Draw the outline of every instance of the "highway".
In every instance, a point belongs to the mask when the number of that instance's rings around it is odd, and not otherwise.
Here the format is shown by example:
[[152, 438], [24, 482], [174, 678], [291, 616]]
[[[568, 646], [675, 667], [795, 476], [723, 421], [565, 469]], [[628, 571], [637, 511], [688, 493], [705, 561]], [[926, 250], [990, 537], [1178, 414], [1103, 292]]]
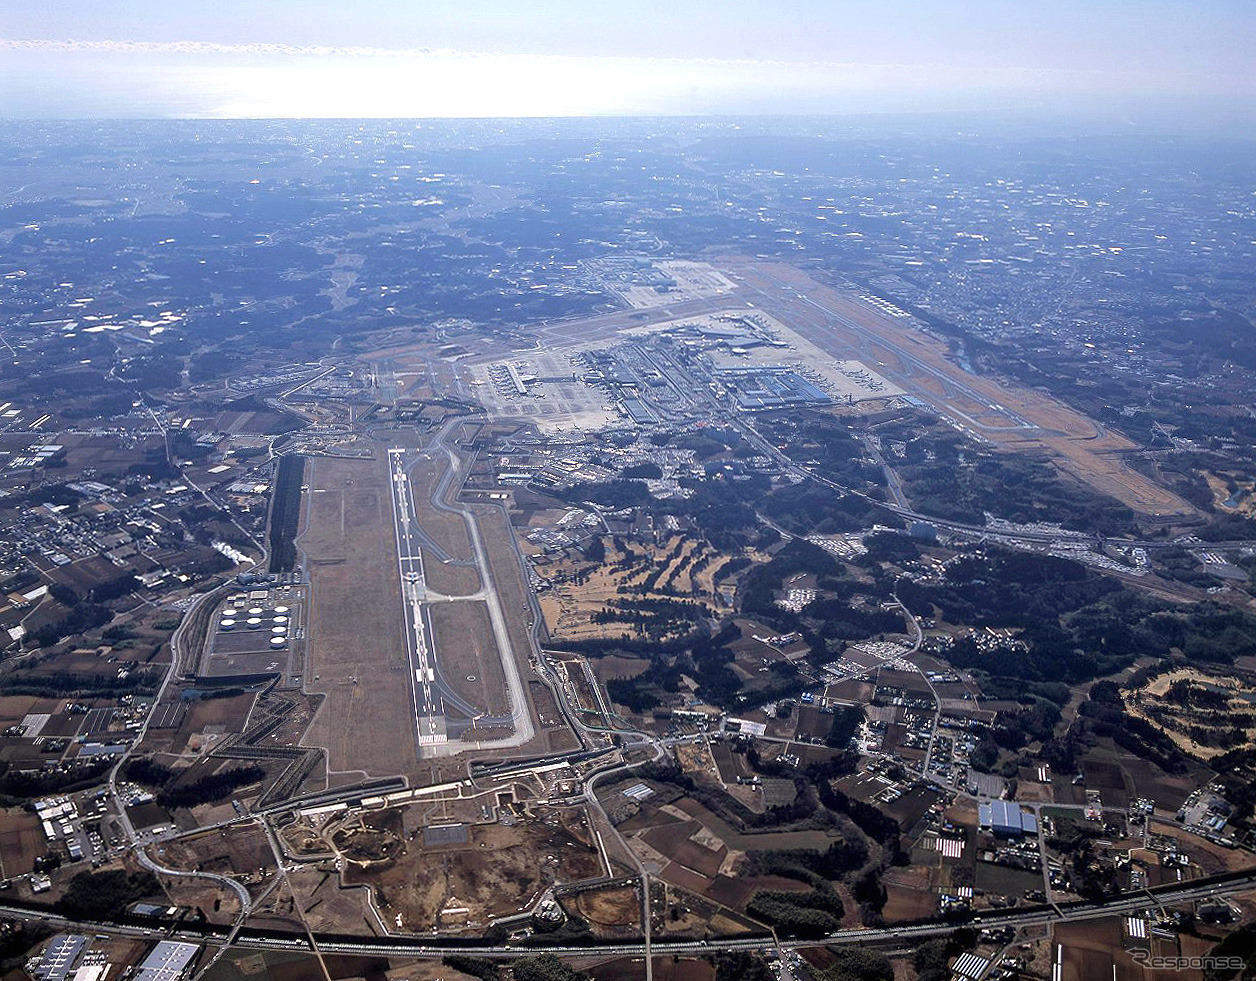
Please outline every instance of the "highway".
[[[1172, 906], [1213, 897], [1243, 893], [1256, 889], [1256, 871], [1249, 870], [1121, 895], [1108, 900], [1033, 907], [1011, 912], [986, 911], [966, 920], [933, 920], [897, 926], [845, 930], [810, 939], [783, 939], [778, 946], [788, 949], [917, 941], [948, 934], [963, 925], [980, 929], [1017, 928], [1087, 920], [1116, 915], [1128, 915], [1157, 906]], [[435, 959], [454, 952], [477, 956], [509, 959], [533, 953], [549, 952], [564, 956], [644, 956], [645, 940], [559, 946], [524, 946], [463, 942], [456, 939], [364, 937], [360, 939], [319, 933], [314, 941], [320, 954], [347, 954]], [[51, 913], [39, 906], [0, 905], [0, 915], [15, 917], [37, 916], [57, 927], [91, 931], [107, 931], [126, 936], [162, 936], [195, 942], [224, 943], [232, 931], [228, 927], [207, 925], [191, 926], [155, 918], [150, 925], [117, 924], [106, 921], [74, 921]], [[700, 956], [717, 951], [769, 949], [777, 945], [769, 935], [691, 940], [653, 940], [650, 946], [653, 956], [674, 955]], [[233, 942], [237, 947], [312, 951], [311, 939], [304, 935], [282, 934], [246, 928], [238, 931]]]

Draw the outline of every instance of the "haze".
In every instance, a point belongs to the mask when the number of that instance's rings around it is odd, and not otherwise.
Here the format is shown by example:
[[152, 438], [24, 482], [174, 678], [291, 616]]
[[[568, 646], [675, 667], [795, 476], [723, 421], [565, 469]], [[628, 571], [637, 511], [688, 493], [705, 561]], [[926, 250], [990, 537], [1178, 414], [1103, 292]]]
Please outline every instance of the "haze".
[[868, 2], [768, 4], [761, 2], [595, 5], [553, 0], [523, 5], [497, 1], [351, 4], [282, 2], [259, 6], [230, 0], [212, 5], [111, 0], [87, 5], [65, 0], [10, 10], [0, 43], [0, 85], [7, 93], [5, 115], [20, 117], [435, 117], [672, 114], [797, 114], [1012, 109], [1224, 116], [1247, 113], [1254, 101], [1256, 10], [1236, 0], [1030, 3], [984, 0], [957, 5], [912, 0], [892, 5]]

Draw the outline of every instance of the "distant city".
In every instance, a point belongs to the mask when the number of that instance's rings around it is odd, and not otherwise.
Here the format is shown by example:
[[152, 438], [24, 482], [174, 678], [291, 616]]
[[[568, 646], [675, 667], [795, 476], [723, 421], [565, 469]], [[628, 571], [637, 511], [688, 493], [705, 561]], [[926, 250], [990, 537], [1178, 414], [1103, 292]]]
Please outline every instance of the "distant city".
[[0, 936], [4, 965], [41, 981], [269, 977], [809, 979], [1150, 977], [1149, 957], [1203, 978], [1256, 952], [1256, 711], [1256, 167], [1247, 140], [1130, 135], [1051, 138], [839, 119], [4, 123], [0, 184]]

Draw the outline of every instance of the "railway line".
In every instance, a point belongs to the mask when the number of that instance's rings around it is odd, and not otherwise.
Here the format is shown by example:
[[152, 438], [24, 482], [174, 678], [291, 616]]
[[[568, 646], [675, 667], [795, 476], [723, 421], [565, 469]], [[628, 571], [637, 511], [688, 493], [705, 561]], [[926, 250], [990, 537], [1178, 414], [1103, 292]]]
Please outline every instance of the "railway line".
[[[1256, 887], [1256, 870], [1249, 869], [1125, 894], [1106, 899], [1037, 906], [1014, 911], [983, 911], [967, 919], [938, 919], [892, 926], [839, 931], [812, 938], [774, 939], [768, 934], [725, 938], [653, 940], [650, 945], [652, 955], [703, 955], [717, 951], [760, 950], [777, 946], [790, 949], [912, 941], [947, 935], [962, 925], [980, 929], [1017, 928], [1130, 914], [1154, 906], [1170, 906], [1213, 897], [1248, 892]], [[313, 939], [322, 954], [363, 955], [421, 959], [461, 953], [501, 960], [545, 952], [566, 956], [644, 956], [644, 940], [557, 945], [525, 945], [430, 937], [356, 937], [315, 932]], [[127, 937], [182, 940], [213, 944], [226, 943], [233, 931], [231, 927], [206, 924], [188, 924], [178, 919], [155, 918], [142, 921], [70, 920], [42, 906], [0, 903], [0, 914], [12, 917], [39, 917], [55, 927], [85, 931], [105, 931]], [[244, 927], [234, 933], [233, 945], [256, 949], [313, 951], [310, 936]]]

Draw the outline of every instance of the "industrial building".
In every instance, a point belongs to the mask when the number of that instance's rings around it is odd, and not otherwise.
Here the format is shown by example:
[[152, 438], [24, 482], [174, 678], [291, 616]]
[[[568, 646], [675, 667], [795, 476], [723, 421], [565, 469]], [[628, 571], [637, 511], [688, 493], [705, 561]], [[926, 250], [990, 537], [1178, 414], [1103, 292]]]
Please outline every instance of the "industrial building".
[[1017, 803], [1001, 800], [979, 804], [979, 824], [982, 829], [991, 831], [995, 835], [1007, 837], [1021, 837], [1027, 834], [1037, 835], [1037, 821], [1034, 815], [1022, 810]]
[[39, 981], [65, 981], [73, 968], [75, 963], [89, 942], [89, 938], [84, 935], [62, 935], [52, 940], [32, 972]]
[[295, 682], [300, 674], [306, 618], [307, 598], [305, 587], [297, 585], [272, 585], [233, 594], [220, 607], [208, 630], [197, 673], [201, 685], [249, 684], [280, 676]]
[[196, 956], [200, 948], [195, 944], [172, 941], [161, 941], [141, 964], [134, 975], [135, 981], [176, 981], [184, 972]]

